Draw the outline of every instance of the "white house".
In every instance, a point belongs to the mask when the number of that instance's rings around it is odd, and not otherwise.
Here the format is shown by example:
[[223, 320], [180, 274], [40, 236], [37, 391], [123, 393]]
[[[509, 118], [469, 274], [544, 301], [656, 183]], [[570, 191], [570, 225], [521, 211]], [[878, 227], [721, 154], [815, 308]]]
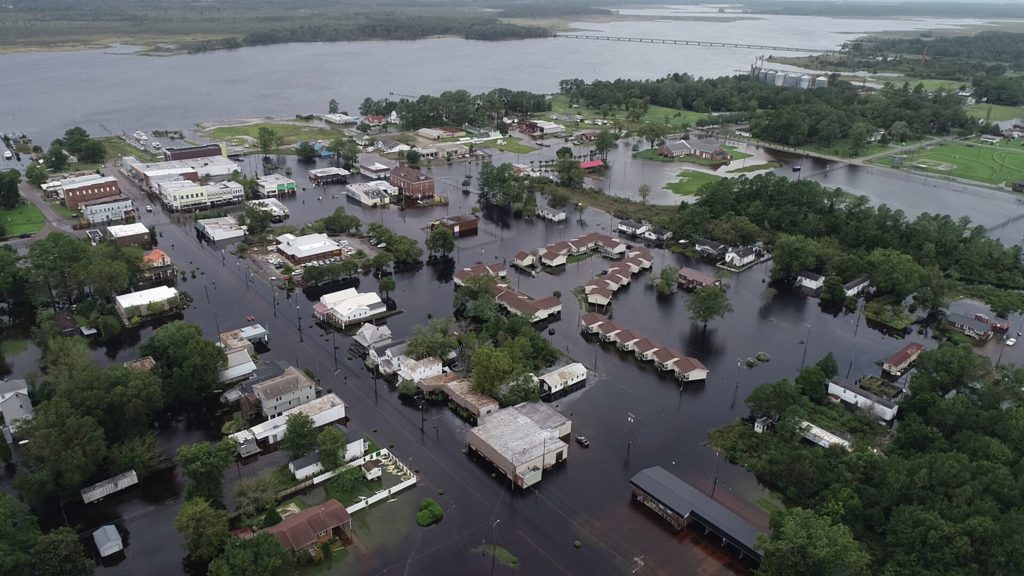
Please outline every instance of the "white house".
[[857, 296], [870, 286], [870, 282], [869, 278], [865, 276], [861, 276], [845, 284], [844, 285], [844, 293], [846, 297]]
[[673, 234], [670, 230], [664, 228], [656, 227], [655, 228], [651, 228], [643, 233], [643, 237], [648, 240], [655, 242], [665, 242], [672, 238]]
[[868, 411], [885, 422], [889, 422], [894, 419], [898, 410], [898, 405], [894, 400], [888, 399], [868, 391], [856, 385], [837, 378], [831, 378], [828, 384], [828, 394], [842, 401]]
[[397, 373], [399, 380], [410, 380], [414, 382], [418, 382], [424, 379], [441, 375], [443, 371], [442, 361], [435, 357], [430, 357], [418, 360], [403, 355], [398, 360], [398, 366]]
[[390, 343], [392, 338], [392, 333], [388, 326], [377, 326], [368, 322], [362, 326], [356, 333], [353, 338], [355, 344], [363, 350], [368, 351], [372, 348], [382, 345]]
[[275, 418], [294, 408], [310, 402], [316, 398], [315, 383], [308, 376], [293, 366], [289, 366], [282, 374], [253, 386], [254, 394], [261, 404], [263, 414], [268, 418]]
[[523, 269], [532, 269], [536, 264], [537, 258], [532, 254], [524, 251], [520, 251], [514, 256], [513, 265]]
[[223, 384], [235, 383], [244, 380], [248, 378], [257, 371], [257, 367], [248, 352], [243, 348], [227, 351], [227, 367], [219, 373], [219, 382]]
[[618, 232], [632, 236], [641, 236], [650, 230], [650, 226], [644, 223], [641, 223], [625, 220], [619, 222], [617, 229]]
[[386, 311], [386, 306], [376, 292], [360, 293], [354, 288], [349, 288], [344, 290], [324, 295], [314, 307], [314, 315], [318, 320], [337, 323], [344, 326], [365, 321]]
[[379, 206], [389, 204], [392, 198], [398, 195], [398, 188], [391, 184], [385, 180], [374, 180], [376, 181], [350, 184], [346, 185], [346, 192], [347, 196], [356, 200], [366, 206]]
[[26, 380], [20, 379], [13, 379], [0, 382], [0, 413], [3, 417], [5, 425], [4, 430], [4, 435], [10, 441], [9, 435], [17, 431], [20, 421], [31, 419], [34, 415], [34, 409], [28, 394], [28, 388]]
[[[296, 480], [304, 480], [308, 478], [325, 472], [322, 465], [319, 450], [313, 450], [307, 455], [288, 463], [289, 470], [293, 475]], [[364, 439], [358, 439], [346, 445], [343, 462], [349, 462], [363, 457], [368, 448], [368, 442]]]
[[259, 453], [261, 445], [275, 444], [285, 437], [288, 417], [295, 414], [305, 414], [313, 420], [314, 429], [346, 418], [346, 405], [337, 395], [332, 393], [286, 411], [279, 416], [270, 419], [251, 428], [231, 435], [238, 444], [238, 453], [244, 457]]
[[810, 272], [804, 271], [797, 276], [796, 282], [796, 286], [812, 291], [819, 291], [823, 286], [825, 278], [824, 276]]
[[709, 372], [707, 368], [698, 360], [691, 357], [683, 356], [673, 364], [673, 370], [677, 378], [683, 382], [700, 381], [706, 380]]
[[599, 286], [589, 286], [587, 292], [587, 303], [592, 305], [605, 307], [610, 304], [614, 294], [611, 289]]
[[587, 376], [587, 369], [583, 364], [578, 362], [570, 364], [547, 373], [539, 377], [539, 384], [543, 395], [552, 395], [570, 389], [576, 385], [586, 380]]
[[726, 264], [735, 268], [740, 268], [746, 266], [755, 262], [759, 255], [759, 251], [756, 247], [750, 246], [743, 246], [729, 249], [724, 258]]

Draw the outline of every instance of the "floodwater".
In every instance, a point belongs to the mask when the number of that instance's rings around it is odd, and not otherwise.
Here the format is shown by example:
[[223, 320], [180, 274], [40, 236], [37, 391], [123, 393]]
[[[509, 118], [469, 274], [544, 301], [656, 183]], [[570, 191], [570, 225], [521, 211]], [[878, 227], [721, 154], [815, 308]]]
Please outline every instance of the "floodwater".
[[[747, 414], [743, 399], [759, 384], [793, 376], [801, 367], [832, 351], [845, 375], [878, 374], [878, 363], [905, 342], [871, 329], [859, 314], [826, 315], [815, 301], [783, 290], [769, 298], [767, 277], [771, 264], [762, 264], [727, 279], [734, 312], [704, 328], [689, 322], [683, 293], [660, 299], [645, 283], [653, 274], [640, 275], [616, 297], [609, 312], [615, 320], [700, 359], [712, 371], [707, 383], [683, 386], [610, 347], [585, 340], [577, 331], [578, 313], [569, 291], [610, 265], [598, 256], [536, 278], [510, 271], [510, 283], [534, 297], [561, 291], [564, 311], [549, 338], [557, 348], [594, 371], [585, 389], [555, 403], [573, 421], [574, 432], [590, 437], [589, 450], [573, 445], [566, 465], [546, 475], [535, 491], [516, 494], [463, 453], [466, 424], [445, 408], [427, 407], [422, 433], [417, 409], [402, 404], [384, 383], [377, 384], [347, 352], [348, 338], [338, 335], [337, 372], [331, 337], [312, 324], [310, 303], [300, 295], [289, 298], [259, 278], [247, 282], [244, 263], [196, 241], [193, 230], [158, 213], [143, 215], [143, 221], [158, 228], [161, 246], [181, 267], [201, 269], [203, 278], [180, 284], [196, 301], [184, 318], [200, 325], [211, 340], [218, 331], [245, 325], [250, 314], [272, 332], [271, 350], [261, 360], [283, 360], [316, 372], [327, 390], [338, 392], [348, 405], [349, 430], [371, 436], [421, 473], [418, 488], [366, 513], [367, 523], [402, 520], [405, 503], [429, 496], [439, 499], [447, 514], [437, 528], [398, 530], [395, 537], [376, 540], [338, 569], [351, 573], [474, 574], [489, 569], [489, 561], [471, 550], [493, 539], [517, 555], [527, 574], [623, 574], [643, 565], [637, 573], [744, 574], [741, 563], [693, 533], [672, 534], [657, 517], [631, 504], [628, 479], [643, 467], [661, 465], [700, 488], [710, 489], [716, 466], [716, 454], [705, 445], [708, 431]], [[174, 469], [95, 506], [67, 506], [69, 522], [83, 531], [114, 520], [130, 538], [126, 558], [98, 574], [183, 574], [181, 539], [172, 527], [181, 499], [181, 473]], [[479, 236], [458, 239], [457, 266], [510, 259], [515, 253], [591, 231], [611, 232], [617, 221], [593, 208], [562, 222], [482, 219]], [[292, 213], [289, 224], [300, 225], [342, 206], [366, 222], [381, 222], [404, 234], [422, 240], [427, 222], [440, 216], [469, 213], [477, 197], [450, 190], [450, 206], [407, 210], [362, 208], [341, 196], [342, 186], [313, 189], [304, 176], [306, 168], [289, 159], [301, 188], [297, 196], [283, 199]], [[407, 336], [413, 326], [451, 313], [453, 288], [449, 275], [427, 266], [417, 272], [399, 273], [394, 297], [403, 312], [387, 320], [397, 337]], [[766, 493], [749, 473], [722, 460], [715, 498], [764, 530], [768, 515], [754, 503]], [[220, 417], [207, 410], [168, 418], [160, 439], [169, 456], [179, 444], [216, 437]], [[225, 497], [230, 498], [237, 478], [253, 476], [284, 462], [280, 452], [226, 472]], [[456, 163], [434, 169], [435, 175], [456, 182], [479, 166]], [[655, 249], [655, 271], [666, 264], [713, 268]], [[138, 353], [131, 345], [109, 354], [97, 350], [100, 359], [123, 361]], [[771, 355], [771, 361], [749, 370], [741, 361], [761, 351]], [[1007, 348], [1003, 361], [1020, 361], [1018, 349]], [[374, 278], [363, 276], [361, 290], [376, 289]], [[934, 342], [915, 334], [909, 338], [934, 347]], [[62, 517], [51, 515], [48, 524], [61, 523]], [[985, 352], [998, 353], [995, 342]], [[127, 188], [141, 202], [141, 193]]]

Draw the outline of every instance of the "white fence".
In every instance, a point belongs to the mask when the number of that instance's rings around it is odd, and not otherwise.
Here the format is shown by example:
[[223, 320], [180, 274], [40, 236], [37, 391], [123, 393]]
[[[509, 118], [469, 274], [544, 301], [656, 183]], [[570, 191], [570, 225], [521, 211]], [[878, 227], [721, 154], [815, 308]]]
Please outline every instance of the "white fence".
[[322, 474], [313, 478], [313, 485], [319, 484], [331, 478], [350, 467], [358, 467], [370, 460], [382, 460], [390, 457], [410, 478], [396, 485], [379, 492], [354, 504], [346, 506], [348, 512], [353, 513], [376, 503], [415, 485], [418, 478], [403, 464], [386, 449], [382, 449], [376, 452], [350, 462], [349, 466], [336, 469]]

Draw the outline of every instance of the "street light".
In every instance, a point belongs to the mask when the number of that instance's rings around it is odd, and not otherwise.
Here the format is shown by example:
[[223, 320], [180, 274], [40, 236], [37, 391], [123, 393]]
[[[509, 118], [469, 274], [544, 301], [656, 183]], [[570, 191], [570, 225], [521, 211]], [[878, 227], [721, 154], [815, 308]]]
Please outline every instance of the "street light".
[[301, 320], [300, 311], [300, 306], [297, 302], [296, 307], [297, 320], [299, 335], [299, 342], [303, 342], [302, 324]]
[[631, 413], [627, 413], [627, 454], [631, 446], [632, 439], [631, 438], [631, 432], [632, 424], [635, 420], [635, 416]]

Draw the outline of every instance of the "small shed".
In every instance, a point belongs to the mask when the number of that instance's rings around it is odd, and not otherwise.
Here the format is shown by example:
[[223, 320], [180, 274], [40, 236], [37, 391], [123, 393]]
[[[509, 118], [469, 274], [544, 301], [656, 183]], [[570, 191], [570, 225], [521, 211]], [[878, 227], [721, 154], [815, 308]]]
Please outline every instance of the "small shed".
[[373, 460], [369, 460], [362, 464], [361, 468], [365, 479], [368, 481], [378, 479], [380, 479], [382, 475], [382, 470], [377, 461]]
[[92, 537], [101, 557], [107, 557], [122, 551], [124, 548], [122, 539], [115, 526], [107, 524], [93, 532]]

